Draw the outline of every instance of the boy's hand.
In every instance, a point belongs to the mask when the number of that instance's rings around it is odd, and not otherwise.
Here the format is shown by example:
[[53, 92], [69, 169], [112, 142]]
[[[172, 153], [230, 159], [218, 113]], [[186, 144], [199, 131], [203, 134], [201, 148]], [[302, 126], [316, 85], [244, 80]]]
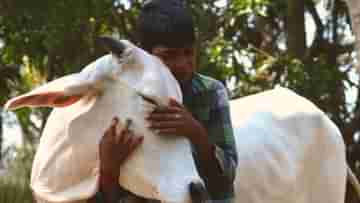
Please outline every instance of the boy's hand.
[[117, 126], [119, 121], [118, 118], [114, 118], [110, 126], [106, 131], [100, 142], [99, 150], [100, 156], [100, 171], [101, 177], [105, 178], [112, 181], [116, 181], [116, 185], [120, 172], [120, 167], [134, 150], [141, 144], [143, 140], [143, 136], [136, 136], [131, 132], [127, 129], [121, 131], [123, 132], [117, 132]]
[[187, 137], [191, 142], [195, 142], [198, 137], [199, 137], [202, 132], [203, 134], [205, 130], [203, 127], [192, 115], [184, 106], [180, 104], [174, 99], [170, 99], [169, 106], [165, 107], [160, 107], [156, 109], [151, 113], [147, 119], [150, 123], [150, 129], [155, 130], [158, 134], [163, 135], [178, 135]]

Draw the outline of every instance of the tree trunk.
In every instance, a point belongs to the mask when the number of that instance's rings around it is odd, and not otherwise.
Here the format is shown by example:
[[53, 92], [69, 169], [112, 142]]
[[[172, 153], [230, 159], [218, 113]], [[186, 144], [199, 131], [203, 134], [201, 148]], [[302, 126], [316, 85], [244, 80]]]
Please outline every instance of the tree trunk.
[[304, 11], [305, 13], [305, 0], [288, 0], [287, 16], [286, 21], [287, 44], [290, 55], [297, 58], [302, 59], [304, 58], [306, 47], [305, 22]]
[[358, 0], [347, 0], [347, 2], [350, 13], [352, 24], [353, 32], [356, 38], [355, 46], [356, 46], [358, 62], [357, 69], [359, 73], [360, 71], [360, 1]]

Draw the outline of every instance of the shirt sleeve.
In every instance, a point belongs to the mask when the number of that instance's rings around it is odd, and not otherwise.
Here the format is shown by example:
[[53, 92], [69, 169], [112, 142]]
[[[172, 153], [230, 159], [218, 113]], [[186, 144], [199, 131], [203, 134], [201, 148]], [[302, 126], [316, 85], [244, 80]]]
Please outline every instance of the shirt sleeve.
[[209, 113], [209, 118], [207, 122], [203, 123], [205, 128], [207, 129], [208, 137], [210, 142], [213, 146], [213, 154], [217, 163], [213, 164], [209, 163], [201, 163], [196, 157], [195, 160], [200, 175], [203, 179], [210, 194], [211, 202], [231, 202], [234, 195], [233, 181], [234, 182], [237, 163], [237, 154], [235, 141], [230, 117], [229, 102], [227, 91], [225, 87], [218, 81], [214, 86], [215, 86], [208, 98], [211, 98]]

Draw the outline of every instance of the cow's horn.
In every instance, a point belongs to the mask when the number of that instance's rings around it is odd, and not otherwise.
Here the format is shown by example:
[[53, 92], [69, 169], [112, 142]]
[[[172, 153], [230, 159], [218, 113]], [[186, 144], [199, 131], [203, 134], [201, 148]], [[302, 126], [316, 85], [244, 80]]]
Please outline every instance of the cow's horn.
[[117, 40], [107, 36], [101, 36], [103, 37], [98, 37], [97, 40], [100, 44], [105, 45], [110, 51], [118, 56], [121, 56], [126, 47], [121, 41]]

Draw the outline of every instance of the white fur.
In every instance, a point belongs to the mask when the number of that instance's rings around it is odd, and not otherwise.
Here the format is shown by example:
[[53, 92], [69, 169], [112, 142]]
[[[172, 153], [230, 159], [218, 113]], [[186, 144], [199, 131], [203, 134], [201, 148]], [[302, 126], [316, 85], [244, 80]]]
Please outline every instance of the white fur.
[[[99, 166], [98, 145], [101, 137], [115, 115], [119, 117], [123, 124], [127, 118], [133, 121], [131, 128], [135, 133], [146, 136], [144, 142], [122, 168], [119, 182], [122, 186], [136, 194], [144, 197], [162, 200], [164, 202], [189, 202], [188, 184], [199, 179], [192, 159], [190, 145], [185, 138], [179, 137], [160, 138], [147, 129], [147, 123], [144, 118], [154, 107], [143, 101], [137, 92], [148, 95], [165, 105], [169, 96], [181, 102], [181, 93], [177, 83], [167, 68], [159, 60], [128, 42], [122, 41], [128, 46], [121, 59], [108, 54], [86, 67], [81, 73], [62, 78], [34, 91], [37, 93], [46, 92], [53, 89], [64, 91], [69, 96], [89, 91], [84, 98], [69, 107], [54, 109], [47, 122], [33, 165], [31, 186], [39, 202], [73, 202], [91, 197], [98, 190]], [[231, 101], [230, 106], [239, 160], [235, 183], [236, 203], [317, 203], [321, 202], [334, 203], [344, 202], [346, 175], [345, 147], [339, 131], [332, 121], [318, 108], [309, 101], [287, 89], [280, 88]]]
[[236, 197], [236, 203], [317, 203], [321, 202], [334, 203], [344, 203], [346, 176], [346, 170], [345, 147], [340, 132], [334, 124], [320, 109], [304, 98], [287, 89], [280, 88], [231, 101], [231, 114], [236, 138], [239, 161], [235, 183]]
[[[148, 124], [145, 118], [154, 107], [143, 100], [138, 93], [150, 96], [162, 104], [167, 104], [167, 98], [172, 97], [181, 103], [182, 99], [181, 91], [175, 79], [165, 65], [157, 58], [148, 54], [127, 41], [123, 41], [127, 48], [121, 59], [113, 55], [107, 55], [90, 64], [80, 73], [73, 77], [71, 85], [57, 80], [55, 86], [63, 90], [69, 95], [77, 94], [86, 91], [91, 92], [78, 102], [65, 108], [55, 108], [48, 119], [33, 164], [31, 179], [31, 187], [39, 202], [73, 202], [86, 199], [94, 195], [98, 189], [99, 169], [99, 163], [98, 146], [101, 138], [114, 116], [118, 116], [123, 125], [126, 119], [133, 120], [130, 129], [136, 134], [145, 136], [144, 142], [135, 152], [121, 169], [121, 174], [119, 180], [121, 186], [136, 194], [147, 198], [158, 199], [168, 202], [189, 202], [188, 186], [190, 182], [200, 180], [193, 161], [189, 142], [183, 137], [175, 137], [161, 138], [147, 128]], [[54, 85], [49, 84], [42, 87], [40, 93], [50, 91]]]

